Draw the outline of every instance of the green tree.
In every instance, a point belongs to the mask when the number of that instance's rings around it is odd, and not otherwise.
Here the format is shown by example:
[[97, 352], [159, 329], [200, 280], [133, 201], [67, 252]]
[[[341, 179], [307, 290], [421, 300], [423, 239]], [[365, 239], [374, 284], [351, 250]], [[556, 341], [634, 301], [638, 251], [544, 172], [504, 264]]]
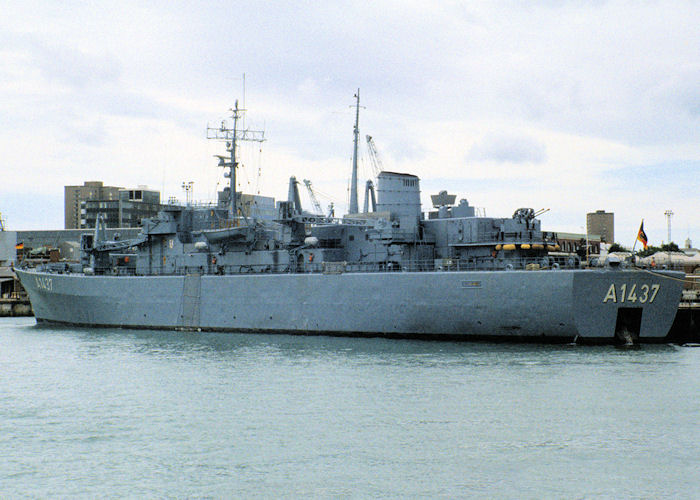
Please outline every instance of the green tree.
[[671, 242], [667, 244], [664, 244], [661, 246], [661, 250], [667, 252], [680, 252], [680, 250], [677, 244], [673, 242]]
[[653, 246], [649, 246], [645, 249], [644, 249], [637, 251], [637, 255], [641, 257], [646, 257], [654, 254], [660, 251], [662, 251], [660, 247]]
[[629, 250], [618, 243], [612, 243], [609, 249], [608, 248], [608, 252], [612, 253], [613, 252], [629, 252]]
[[669, 242], [671, 243], [661, 245], [660, 247], [654, 246], [648, 246], [647, 249], [638, 251], [637, 255], [641, 257], [645, 257], [654, 254], [658, 252], [679, 252], [680, 250], [677, 244], [673, 242]]

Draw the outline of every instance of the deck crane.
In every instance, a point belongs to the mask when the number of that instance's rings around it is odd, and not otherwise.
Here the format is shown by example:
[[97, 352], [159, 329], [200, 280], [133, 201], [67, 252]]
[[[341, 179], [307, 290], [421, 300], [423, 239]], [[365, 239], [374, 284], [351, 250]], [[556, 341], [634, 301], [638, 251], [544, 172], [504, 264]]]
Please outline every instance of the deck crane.
[[323, 211], [319, 202], [312, 187], [311, 181], [305, 178], [303, 181], [307, 189], [316, 214], [322, 215]]
[[366, 139], [368, 146], [369, 153], [373, 168], [375, 177], [383, 170], [383, 166], [378, 154], [377, 150], [372, 137], [370, 135], [366, 135]]

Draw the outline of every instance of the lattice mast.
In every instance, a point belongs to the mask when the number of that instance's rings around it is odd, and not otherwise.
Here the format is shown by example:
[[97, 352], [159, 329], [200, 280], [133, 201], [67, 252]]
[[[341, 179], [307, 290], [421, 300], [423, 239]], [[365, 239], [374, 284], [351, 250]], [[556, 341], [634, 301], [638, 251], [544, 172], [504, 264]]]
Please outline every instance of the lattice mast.
[[244, 114], [246, 110], [238, 108], [238, 101], [236, 99], [234, 108], [229, 110], [232, 113], [233, 125], [232, 129], [223, 120], [219, 128], [207, 127], [207, 138], [226, 141], [226, 148], [230, 155], [228, 159], [224, 156], [216, 155], [219, 160], [219, 166], [230, 169], [223, 175], [229, 178], [229, 218], [235, 218], [238, 214], [238, 204], [236, 188], [236, 170], [238, 166], [237, 153], [238, 141], [257, 142], [265, 142], [264, 131], [250, 130], [245, 128], [238, 130], [238, 122], [243, 119]]

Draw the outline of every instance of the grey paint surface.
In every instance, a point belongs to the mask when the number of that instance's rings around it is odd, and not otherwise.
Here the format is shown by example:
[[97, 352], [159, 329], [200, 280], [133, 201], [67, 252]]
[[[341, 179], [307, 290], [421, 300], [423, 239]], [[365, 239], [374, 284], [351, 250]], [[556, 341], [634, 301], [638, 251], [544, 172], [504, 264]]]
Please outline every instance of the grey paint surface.
[[[18, 274], [30, 296], [37, 320], [81, 325], [238, 331], [356, 334], [395, 336], [568, 337], [610, 339], [614, 337], [618, 310], [622, 307], [635, 307], [641, 309], [640, 339], [663, 338], [670, 329], [681, 292], [681, 273], [668, 272], [565, 270], [544, 271], [381, 273], [236, 275], [228, 276], [211, 275], [124, 277], [69, 275], [17, 270]], [[627, 289], [659, 286], [653, 301], [620, 302], [605, 299], [612, 285], [619, 289], [625, 284]]]
[[0, 231], [0, 265], [4, 266], [14, 264], [17, 259], [17, 255], [15, 246], [18, 242], [17, 237], [17, 231]]

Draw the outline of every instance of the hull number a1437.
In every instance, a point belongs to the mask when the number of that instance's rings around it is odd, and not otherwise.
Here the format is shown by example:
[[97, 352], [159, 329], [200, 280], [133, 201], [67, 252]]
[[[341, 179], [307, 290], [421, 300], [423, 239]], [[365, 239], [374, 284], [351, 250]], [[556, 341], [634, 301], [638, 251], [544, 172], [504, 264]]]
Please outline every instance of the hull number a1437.
[[52, 291], [52, 278], [36, 276], [35, 279], [36, 284], [37, 288], [47, 291]]
[[634, 303], [653, 303], [660, 288], [660, 284], [654, 284], [650, 285], [644, 284], [638, 287], [636, 283], [629, 286], [625, 284], [617, 286], [613, 282], [610, 286], [603, 300], [603, 303], [611, 302], [616, 303], [623, 303], [627, 302]]

